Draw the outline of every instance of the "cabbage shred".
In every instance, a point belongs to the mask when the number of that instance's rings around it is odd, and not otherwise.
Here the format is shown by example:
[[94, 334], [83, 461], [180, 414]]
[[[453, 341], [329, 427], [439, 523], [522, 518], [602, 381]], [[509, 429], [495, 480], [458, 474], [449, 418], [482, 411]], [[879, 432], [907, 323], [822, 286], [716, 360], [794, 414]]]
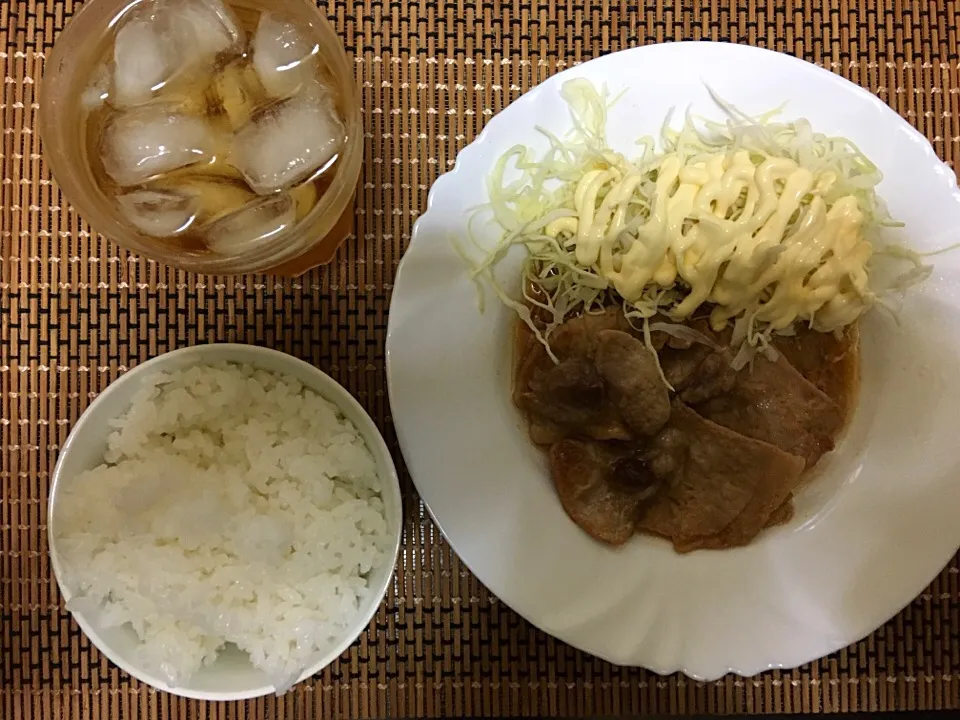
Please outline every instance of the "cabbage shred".
[[[778, 121], [779, 108], [754, 118], [712, 95], [726, 117], [723, 122], [693, 118], [688, 112], [680, 129], [671, 127], [669, 114], [657, 138], [644, 137], [637, 141], [639, 152], [633, 159], [611, 149], [606, 139], [607, 113], [613, 104], [605, 87], [599, 90], [583, 78], [566, 82], [560, 91], [570, 108], [573, 128], [563, 139], [542, 128], [537, 128], [550, 142], [547, 151], [538, 157], [528, 146], [515, 145], [500, 157], [487, 180], [489, 203], [477, 210], [469, 224], [472, 245], [484, 255], [475, 261], [458, 247], [471, 266], [471, 274], [481, 291], [485, 284], [528, 325], [549, 351], [549, 333], [572, 314], [592, 311], [619, 301], [628, 319], [643, 326], [645, 336], [649, 337], [649, 321], [657, 315], [671, 316], [671, 312], [691, 291], [681, 278], [667, 288], [652, 282], [645, 285], [640, 296], [629, 301], [618, 295], [597, 265], [578, 262], [575, 243], [569, 235], [552, 230], [577, 220], [576, 191], [586, 173], [614, 170], [622, 177], [639, 173], [643, 175], [626, 204], [626, 232], [636, 230], [650, 218], [660, 160], [670, 152], [693, 162], [720, 153], [745, 151], [758, 158], [788, 158], [818, 177], [832, 178], [820, 195], [828, 207], [841, 198], [853, 197], [864, 217], [863, 235], [875, 247], [868, 267], [883, 258], [908, 262], [911, 268], [881, 288], [872, 287], [860, 297], [865, 307], [880, 301], [885, 290], [901, 290], [926, 278], [931, 270], [915, 252], [900, 246], [880, 246], [880, 228], [896, 225], [876, 191], [882, 172], [848, 139], [815, 133], [807, 120]], [[734, 343], [741, 346], [734, 364], [745, 365], [758, 349], [774, 355], [770, 341], [774, 329], [759, 320], [749, 307], [734, 318]], [[527, 251], [522, 266], [522, 298], [512, 298], [496, 278], [494, 269], [517, 245]], [[493, 248], [488, 250], [475, 241], [474, 226], [483, 219], [490, 220], [503, 231]], [[746, 198], [742, 196], [732, 207], [731, 218], [743, 210]], [[601, 187], [595, 205], [601, 206], [608, 188]], [[775, 331], [792, 334], [792, 326]]]

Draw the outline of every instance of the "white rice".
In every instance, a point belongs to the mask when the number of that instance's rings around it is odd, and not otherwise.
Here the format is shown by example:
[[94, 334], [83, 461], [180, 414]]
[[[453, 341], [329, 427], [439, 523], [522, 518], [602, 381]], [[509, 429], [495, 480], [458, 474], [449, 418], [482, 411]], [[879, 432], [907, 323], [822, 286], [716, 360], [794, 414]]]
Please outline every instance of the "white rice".
[[103, 464], [75, 478], [63, 478], [55, 506], [55, 536], [73, 609], [96, 612], [105, 626], [131, 625], [141, 640], [138, 661], [174, 685], [181, 685], [200, 667], [211, 662], [228, 642], [244, 649], [280, 692], [295, 681], [304, 668], [341, 636], [368, 590], [367, 575], [385, 558], [387, 527], [374, 460], [355, 427], [333, 405], [294, 379], [235, 365], [215, 364], [152, 377], [110, 436]]

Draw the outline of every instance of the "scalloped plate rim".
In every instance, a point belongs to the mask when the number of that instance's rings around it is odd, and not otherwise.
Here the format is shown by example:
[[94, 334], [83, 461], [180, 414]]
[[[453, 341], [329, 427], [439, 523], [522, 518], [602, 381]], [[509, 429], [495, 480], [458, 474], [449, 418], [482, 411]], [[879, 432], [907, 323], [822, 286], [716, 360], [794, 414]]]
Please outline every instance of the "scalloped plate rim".
[[[428, 194], [426, 209], [414, 224], [409, 245], [398, 266], [394, 287], [394, 299], [401, 284], [407, 260], [424, 241], [422, 236], [436, 216], [437, 198], [452, 188], [466, 169], [490, 142], [490, 138], [507, 119], [505, 113], [533, 103], [540, 94], [548, 91], [588, 64], [610, 61], [612, 57], [660, 50], [665, 47], [721, 46], [764, 56], [775, 55], [810, 71], [869, 102], [880, 112], [909, 130], [912, 141], [918, 143], [938, 174], [951, 190], [957, 191], [957, 178], [953, 171], [936, 153], [927, 138], [882, 100], [862, 87], [822, 67], [791, 55], [753, 46], [709, 41], [684, 41], [679, 42], [640, 46], [601, 56], [572, 66], [546, 79], [510, 103], [487, 122], [477, 137], [459, 152], [453, 168], [436, 179]], [[560, 632], [537, 621], [530, 609], [519, 607], [511, 601], [509, 592], [498, 592], [490, 588], [496, 594], [520, 616], [543, 631], [590, 654], [613, 663], [640, 666], [662, 675], [681, 672], [695, 680], [710, 681], [731, 673], [741, 676], [751, 676], [767, 670], [795, 668], [843, 648], [869, 635], [872, 629], [855, 639], [846, 638], [824, 643], [824, 651], [801, 660], [787, 663], [771, 662], [739, 663], [722, 669], [698, 667], [688, 659], [673, 663], [663, 664], [651, 659], [640, 662], [622, 663], [620, 659], [597, 648], [585, 648]], [[485, 586], [484, 577], [475, 571], [471, 561], [457, 550], [456, 543], [426, 496], [419, 494], [429, 514], [460, 559]], [[388, 394], [393, 407], [395, 391], [391, 346], [395, 340], [397, 328], [390, 315], [386, 337], [386, 357]], [[398, 421], [396, 425], [397, 436], [405, 458], [409, 444], [404, 424]], [[911, 592], [902, 605], [891, 613], [891, 619], [915, 598], [917, 592]], [[410, 475], [419, 492], [421, 488], [412, 469]], [[953, 557], [955, 550], [944, 559], [943, 566]]]

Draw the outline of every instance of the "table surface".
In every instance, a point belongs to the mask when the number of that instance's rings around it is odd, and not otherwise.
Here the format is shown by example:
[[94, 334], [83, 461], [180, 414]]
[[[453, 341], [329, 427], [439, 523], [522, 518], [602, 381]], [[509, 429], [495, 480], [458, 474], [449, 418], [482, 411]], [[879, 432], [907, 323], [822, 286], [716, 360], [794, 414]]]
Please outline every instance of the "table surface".
[[188, 701], [154, 691], [119, 671], [94, 649], [63, 609], [47, 556], [46, 503], [51, 468], [72, 424], [97, 393], [130, 366], [168, 350], [201, 342], [236, 341], [275, 347], [315, 363], [347, 387], [377, 420], [399, 461], [385, 388], [384, 337], [393, 277], [431, 183], [495, 113], [537, 83], [566, 66], [619, 49], [668, 40], [709, 39], [761, 45], [815, 62], [875, 92], [931, 140], [938, 154], [952, 165], [960, 138], [957, 1], [699, 0], [623, 2], [419, 0], [334, 1], [324, 7], [344, 41], [362, 91], [366, 144], [354, 233], [332, 264], [294, 280], [260, 276], [225, 278], [187, 275], [122, 251], [85, 224], [61, 198], [42, 158], [36, 129], [37, 95], [46, 53], [79, 4], [69, 0], [5, 0], [0, 5], [0, 111], [3, 131], [0, 203], [0, 718], [273, 718], [520, 715], [608, 716], [626, 714], [798, 713], [960, 708], [960, 596], [957, 559], [903, 612], [869, 637], [841, 652], [797, 670], [703, 683], [605, 664], [542, 634], [489, 594], [445, 544], [404, 475], [405, 529], [396, 582], [367, 632], [341, 659], [285, 696], [227, 705]]

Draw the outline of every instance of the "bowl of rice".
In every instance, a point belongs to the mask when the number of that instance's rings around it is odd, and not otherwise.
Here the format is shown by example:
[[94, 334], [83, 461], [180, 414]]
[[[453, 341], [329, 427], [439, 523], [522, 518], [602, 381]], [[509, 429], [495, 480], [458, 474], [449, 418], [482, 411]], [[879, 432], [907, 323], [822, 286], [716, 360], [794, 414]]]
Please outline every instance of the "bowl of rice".
[[212, 344], [170, 352], [133, 368], [102, 392], [78, 420], [62, 449], [53, 476], [48, 509], [51, 562], [66, 606], [88, 637], [114, 664], [149, 685], [182, 696], [207, 700], [237, 700], [284, 692], [339, 657], [368, 627], [387, 590], [396, 562], [402, 525], [399, 481], [391, 456], [372, 419], [342, 386], [313, 366], [281, 352], [248, 345]]

